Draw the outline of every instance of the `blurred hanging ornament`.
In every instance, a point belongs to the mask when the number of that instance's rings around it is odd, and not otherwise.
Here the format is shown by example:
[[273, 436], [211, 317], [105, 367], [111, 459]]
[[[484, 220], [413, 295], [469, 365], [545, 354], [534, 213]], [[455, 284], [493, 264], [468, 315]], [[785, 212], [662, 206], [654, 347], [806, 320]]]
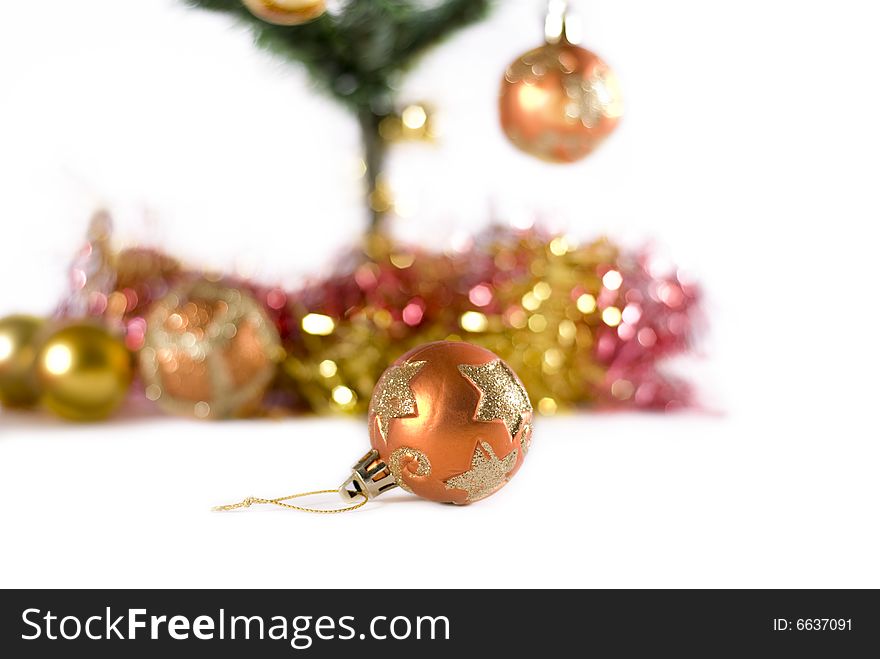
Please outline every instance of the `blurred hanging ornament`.
[[36, 374], [41, 393], [41, 402], [51, 411], [64, 418], [76, 421], [97, 421], [109, 416], [124, 402], [132, 377], [131, 355], [122, 341], [100, 326], [86, 323], [74, 323], [54, 330], [42, 344], [36, 361]]
[[502, 82], [500, 97], [500, 118], [502, 128], [510, 140], [523, 151], [542, 159], [554, 162], [567, 163], [582, 159], [595, 149], [615, 128], [622, 114], [622, 99], [616, 75], [597, 55], [575, 44], [571, 17], [566, 14], [566, 2], [551, 0], [545, 27], [546, 43], [516, 59], [508, 68]]
[[24, 407], [32, 405], [37, 402], [39, 395], [34, 378], [33, 369], [38, 349], [37, 338], [44, 325], [44, 320], [36, 317], [24, 315], [14, 315], [0, 319], [0, 403], [5, 406], [14, 407]]
[[300, 507], [285, 502], [300, 497], [330, 493], [334, 490], [323, 490], [269, 499], [249, 497], [239, 503], [215, 507], [220, 511], [240, 509], [255, 504], [270, 504], [309, 512], [336, 513], [359, 508], [369, 500], [398, 486], [427, 500], [460, 504], [473, 503], [494, 494], [510, 480], [522, 465], [532, 438], [532, 409], [528, 395], [515, 373], [498, 357], [484, 348], [463, 342], [440, 341], [418, 347], [402, 356], [386, 369], [375, 388], [370, 406], [368, 425], [372, 449], [353, 466], [351, 474], [337, 490], [343, 500], [352, 505], [333, 509]]
[[276, 366], [283, 354], [276, 329], [258, 302], [246, 292], [204, 279], [199, 279], [178, 286], [154, 305], [148, 316], [144, 347], [140, 352], [140, 370], [146, 386], [146, 395], [166, 411], [203, 418], [225, 418], [243, 415], [255, 409], [274, 375]]
[[309, 22], [321, 16], [326, 10], [325, 0], [242, 0], [245, 7], [257, 17], [269, 23], [284, 26], [294, 26]]

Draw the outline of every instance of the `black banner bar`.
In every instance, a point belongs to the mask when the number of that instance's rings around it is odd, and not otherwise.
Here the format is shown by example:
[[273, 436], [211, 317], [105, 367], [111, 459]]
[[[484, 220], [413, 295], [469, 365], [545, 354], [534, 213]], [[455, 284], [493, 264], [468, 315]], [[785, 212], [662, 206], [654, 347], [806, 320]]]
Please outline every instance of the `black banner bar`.
[[550, 591], [546, 590], [364, 590], [285, 591], [47, 590], [0, 592], [0, 649], [5, 657], [83, 656], [106, 657], [158, 656], [164, 658], [201, 656], [296, 657], [339, 657], [343, 651], [354, 655], [391, 657], [474, 656], [481, 654], [523, 656], [538, 652], [548, 656], [630, 656], [634, 653], [710, 657], [729, 652], [773, 652], [777, 656], [812, 656], [845, 657], [880, 647], [880, 598], [877, 591], [797, 590]]

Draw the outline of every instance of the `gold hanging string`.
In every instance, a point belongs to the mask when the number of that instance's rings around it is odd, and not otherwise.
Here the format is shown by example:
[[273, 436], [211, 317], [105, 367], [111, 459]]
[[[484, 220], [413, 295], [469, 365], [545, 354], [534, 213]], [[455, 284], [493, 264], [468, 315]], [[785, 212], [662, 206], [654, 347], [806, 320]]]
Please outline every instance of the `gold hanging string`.
[[298, 498], [321, 494], [336, 494], [338, 490], [321, 490], [310, 492], [300, 493], [278, 498], [269, 499], [253, 497], [247, 497], [242, 501], [237, 503], [217, 506], [213, 507], [211, 511], [229, 511], [249, 507], [255, 504], [270, 504], [285, 508], [306, 512], [321, 514], [333, 514], [351, 511], [358, 509], [367, 503], [368, 497], [364, 494], [360, 492], [355, 493], [363, 499], [354, 505], [341, 508], [333, 509], [321, 509], [298, 506], [283, 502]]

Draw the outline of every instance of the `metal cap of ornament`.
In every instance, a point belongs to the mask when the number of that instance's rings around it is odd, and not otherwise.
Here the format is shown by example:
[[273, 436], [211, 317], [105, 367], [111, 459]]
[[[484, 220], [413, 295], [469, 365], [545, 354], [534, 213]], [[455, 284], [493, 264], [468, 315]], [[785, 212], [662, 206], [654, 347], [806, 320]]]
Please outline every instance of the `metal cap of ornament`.
[[343, 499], [348, 501], [362, 495], [368, 498], [373, 498], [390, 489], [397, 487], [397, 483], [393, 474], [388, 466], [381, 459], [377, 450], [373, 449], [367, 453], [353, 465], [351, 474], [343, 483], [338, 490]]

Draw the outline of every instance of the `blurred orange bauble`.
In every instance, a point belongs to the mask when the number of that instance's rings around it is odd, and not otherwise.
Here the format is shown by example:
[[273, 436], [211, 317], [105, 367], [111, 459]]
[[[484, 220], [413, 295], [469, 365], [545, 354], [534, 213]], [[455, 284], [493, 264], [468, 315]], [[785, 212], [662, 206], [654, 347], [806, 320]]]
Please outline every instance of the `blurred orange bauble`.
[[416, 348], [400, 358], [386, 370], [377, 384], [370, 404], [369, 427], [372, 446], [389, 468], [399, 486], [424, 498], [437, 501], [465, 504], [487, 497], [505, 485], [521, 466], [531, 438], [532, 410], [525, 388], [512, 370], [492, 352], [469, 343], [440, 341]]
[[140, 369], [146, 388], [146, 396], [168, 412], [204, 418], [227, 418], [246, 414], [257, 406], [272, 379], [283, 352], [276, 329], [258, 302], [247, 293], [206, 280], [198, 280], [177, 287], [155, 304], [148, 315], [145, 344], [140, 353]]
[[577, 161], [592, 152], [615, 128], [622, 114], [622, 100], [617, 79], [613, 71], [594, 53], [566, 42], [546, 44], [521, 56], [509, 66], [503, 79], [500, 98], [500, 116], [502, 128], [512, 143], [529, 154], [548, 161], [564, 163]]
[[317, 18], [326, 11], [325, 0], [242, 0], [247, 9], [257, 17], [269, 23], [285, 26], [293, 26], [308, 22]]

